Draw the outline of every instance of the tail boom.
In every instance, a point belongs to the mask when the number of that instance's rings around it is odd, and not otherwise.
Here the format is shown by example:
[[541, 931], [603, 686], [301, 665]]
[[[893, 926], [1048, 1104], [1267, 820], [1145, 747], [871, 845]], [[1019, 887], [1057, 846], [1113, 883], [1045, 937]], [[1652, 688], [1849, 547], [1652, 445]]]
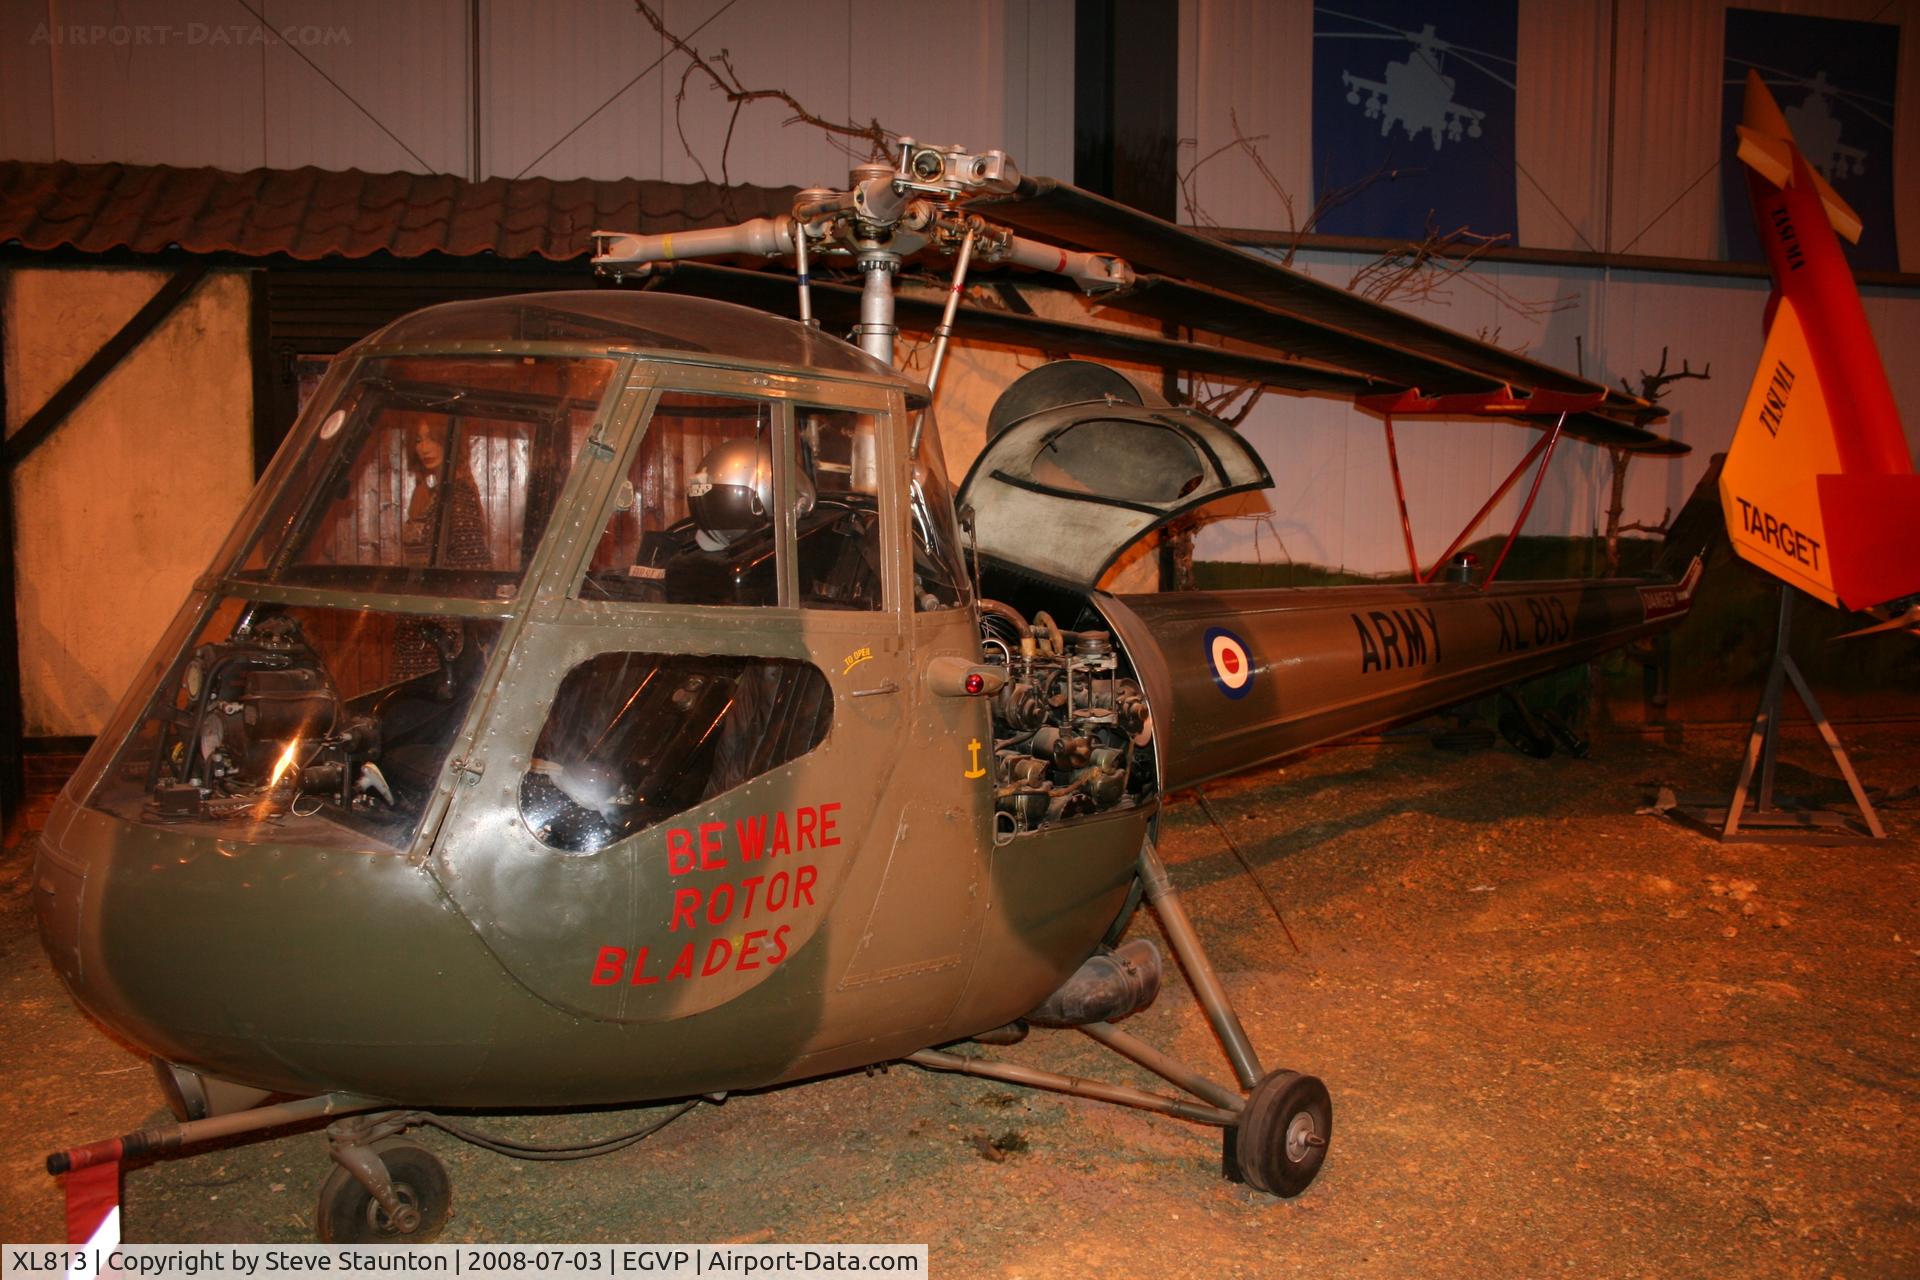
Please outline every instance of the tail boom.
[[1499, 583], [1486, 590], [1457, 584], [1170, 593], [1124, 596], [1096, 594], [1093, 600], [1122, 641], [1147, 693], [1159, 743], [1178, 742], [1178, 752], [1158, 761], [1165, 792], [1254, 767], [1318, 744], [1422, 715], [1587, 659], [1675, 625], [1687, 615], [1703, 570], [1697, 556], [1679, 580], [1572, 580]]

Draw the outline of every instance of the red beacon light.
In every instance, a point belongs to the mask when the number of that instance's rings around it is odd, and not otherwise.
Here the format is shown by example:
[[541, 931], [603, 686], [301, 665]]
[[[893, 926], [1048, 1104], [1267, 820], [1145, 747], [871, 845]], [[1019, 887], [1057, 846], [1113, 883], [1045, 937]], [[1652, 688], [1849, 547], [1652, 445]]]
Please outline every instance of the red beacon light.
[[1006, 678], [1004, 672], [996, 668], [977, 666], [962, 657], [943, 655], [932, 659], [929, 664], [928, 677], [933, 690], [938, 696], [949, 697], [994, 695], [1004, 686]]

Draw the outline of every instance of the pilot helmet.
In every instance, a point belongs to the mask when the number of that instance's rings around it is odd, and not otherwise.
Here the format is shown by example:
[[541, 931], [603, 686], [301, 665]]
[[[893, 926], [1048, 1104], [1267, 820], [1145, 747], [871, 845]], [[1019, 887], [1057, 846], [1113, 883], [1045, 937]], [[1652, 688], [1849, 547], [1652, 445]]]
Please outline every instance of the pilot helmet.
[[[720, 550], [748, 533], [768, 526], [773, 503], [773, 466], [768, 440], [742, 437], [725, 442], [707, 453], [690, 479], [687, 490], [688, 507], [696, 526], [696, 541], [705, 550]], [[803, 471], [796, 476], [795, 515], [805, 515], [813, 509], [816, 493], [811, 479]]]

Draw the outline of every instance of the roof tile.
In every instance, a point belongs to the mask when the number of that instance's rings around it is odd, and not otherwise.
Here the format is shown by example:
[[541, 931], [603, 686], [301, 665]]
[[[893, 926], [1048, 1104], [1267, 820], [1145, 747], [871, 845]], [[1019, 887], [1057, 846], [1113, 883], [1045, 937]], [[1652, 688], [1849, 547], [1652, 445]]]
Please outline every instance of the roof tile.
[[207, 168], [0, 161], [0, 240], [37, 251], [68, 247], [95, 254], [121, 248], [147, 253], [169, 249], [315, 260], [330, 257], [361, 258], [384, 252], [405, 259], [430, 254], [568, 260], [590, 252], [589, 232], [601, 228], [653, 233], [780, 214], [791, 207], [793, 188], [721, 187], [706, 182], [678, 184], [642, 179], [490, 179], [474, 184], [450, 175], [259, 169], [238, 173]]

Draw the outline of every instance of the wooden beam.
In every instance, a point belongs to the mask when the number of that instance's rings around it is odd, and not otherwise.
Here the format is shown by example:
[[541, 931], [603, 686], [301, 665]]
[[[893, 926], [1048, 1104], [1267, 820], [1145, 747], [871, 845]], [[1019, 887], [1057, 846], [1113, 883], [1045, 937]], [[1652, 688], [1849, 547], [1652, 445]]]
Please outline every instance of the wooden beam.
[[89, 360], [6, 440], [4, 453], [5, 469], [9, 475], [31, 453], [53, 435], [75, 408], [143, 341], [154, 332], [206, 276], [210, 268], [198, 262], [176, 271], [135, 315], [101, 346]]
[[[17, 613], [16, 570], [17, 541], [14, 533], [12, 475], [0, 472], [0, 820], [10, 834], [24, 798], [24, 772], [23, 753], [24, 719]], [[7, 297], [8, 273], [0, 270], [0, 343], [4, 342], [8, 324]], [[7, 396], [4, 359], [0, 357], [0, 432], [5, 429]]]

